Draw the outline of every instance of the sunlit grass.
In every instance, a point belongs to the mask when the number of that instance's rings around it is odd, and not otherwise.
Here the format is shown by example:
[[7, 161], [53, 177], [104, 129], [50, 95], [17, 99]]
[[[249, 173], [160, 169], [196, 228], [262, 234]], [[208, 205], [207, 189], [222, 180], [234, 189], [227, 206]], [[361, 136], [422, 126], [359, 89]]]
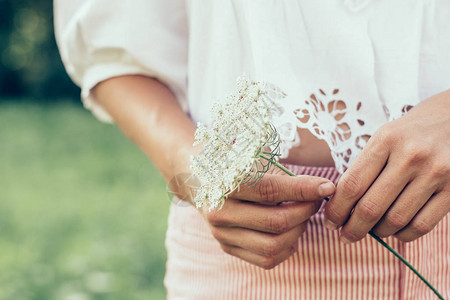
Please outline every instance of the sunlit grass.
[[40, 106], [36, 104], [7, 102], [0, 105], [0, 299], [58, 299], [66, 300], [109, 299], [164, 299], [163, 281], [165, 261], [164, 238], [169, 203], [163, 179], [144, 155], [113, 126], [100, 123], [85, 110], [69, 102], [60, 104]]

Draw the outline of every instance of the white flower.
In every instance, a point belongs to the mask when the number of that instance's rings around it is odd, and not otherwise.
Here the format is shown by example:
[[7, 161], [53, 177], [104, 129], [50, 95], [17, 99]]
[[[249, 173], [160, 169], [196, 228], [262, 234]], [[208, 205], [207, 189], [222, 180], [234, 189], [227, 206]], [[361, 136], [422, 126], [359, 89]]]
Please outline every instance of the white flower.
[[271, 147], [269, 158], [276, 158], [279, 144], [278, 136], [275, 129], [271, 123], [273, 115], [281, 114], [281, 107], [274, 102], [272, 95], [285, 96], [280, 90], [269, 84], [251, 81], [244, 76], [237, 79], [237, 88], [236, 92], [228, 96], [222, 101], [214, 103], [211, 110], [213, 122], [211, 128], [199, 123], [195, 136], [195, 145], [203, 144], [203, 151], [197, 156], [191, 158], [191, 168], [194, 174], [200, 181], [201, 185], [194, 200], [197, 207], [208, 206], [210, 210], [222, 207], [226, 197], [244, 183], [252, 184], [262, 177], [269, 167], [270, 163], [261, 161], [261, 155]]

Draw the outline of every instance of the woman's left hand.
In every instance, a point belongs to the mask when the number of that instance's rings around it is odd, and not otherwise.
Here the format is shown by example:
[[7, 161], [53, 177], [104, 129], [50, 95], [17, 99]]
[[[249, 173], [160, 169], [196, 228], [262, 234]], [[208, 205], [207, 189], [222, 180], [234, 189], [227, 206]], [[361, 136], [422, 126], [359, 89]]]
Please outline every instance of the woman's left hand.
[[326, 206], [325, 213], [328, 229], [336, 229], [342, 226], [341, 240], [348, 243], [360, 240], [371, 230], [380, 237], [387, 237], [393, 235], [405, 242], [412, 241], [430, 232], [450, 211], [450, 89], [421, 102], [404, 116], [383, 126], [372, 136], [363, 150], [339, 181], [335, 195]]

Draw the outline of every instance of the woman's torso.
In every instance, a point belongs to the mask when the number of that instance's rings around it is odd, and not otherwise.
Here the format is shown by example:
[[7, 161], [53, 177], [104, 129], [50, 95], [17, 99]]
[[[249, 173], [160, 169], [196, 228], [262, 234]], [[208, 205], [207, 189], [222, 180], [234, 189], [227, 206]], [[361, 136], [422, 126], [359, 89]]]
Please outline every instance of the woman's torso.
[[372, 0], [359, 7], [351, 5], [354, 1], [341, 0], [255, 1], [243, 0], [202, 2], [204, 1], [187, 1], [189, 29], [188, 94], [187, 101], [190, 114], [194, 121], [209, 122], [209, 109], [213, 101], [233, 91], [236, 78], [245, 73], [253, 79], [270, 82], [280, 87], [288, 96], [282, 100], [286, 107], [285, 114], [276, 121], [276, 126], [282, 134], [284, 152], [298, 141], [297, 127], [301, 128], [299, 146], [291, 150], [287, 162], [306, 165], [330, 166], [334, 163], [341, 173], [360, 152], [371, 135], [383, 124], [402, 115], [410, 107], [429, 97], [450, 87], [450, 3], [445, 0]]

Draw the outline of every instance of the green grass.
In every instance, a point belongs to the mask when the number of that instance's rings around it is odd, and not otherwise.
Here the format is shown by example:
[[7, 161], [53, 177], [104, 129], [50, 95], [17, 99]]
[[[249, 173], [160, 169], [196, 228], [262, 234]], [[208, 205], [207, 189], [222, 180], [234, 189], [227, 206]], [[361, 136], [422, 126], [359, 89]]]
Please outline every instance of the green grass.
[[0, 104], [0, 298], [5, 300], [40, 299], [50, 300], [131, 299], [165, 299], [163, 283], [166, 257], [164, 243], [169, 203], [163, 179], [146, 157], [113, 126], [100, 123], [88, 112], [71, 102], [42, 105], [24, 102], [7, 102]]

